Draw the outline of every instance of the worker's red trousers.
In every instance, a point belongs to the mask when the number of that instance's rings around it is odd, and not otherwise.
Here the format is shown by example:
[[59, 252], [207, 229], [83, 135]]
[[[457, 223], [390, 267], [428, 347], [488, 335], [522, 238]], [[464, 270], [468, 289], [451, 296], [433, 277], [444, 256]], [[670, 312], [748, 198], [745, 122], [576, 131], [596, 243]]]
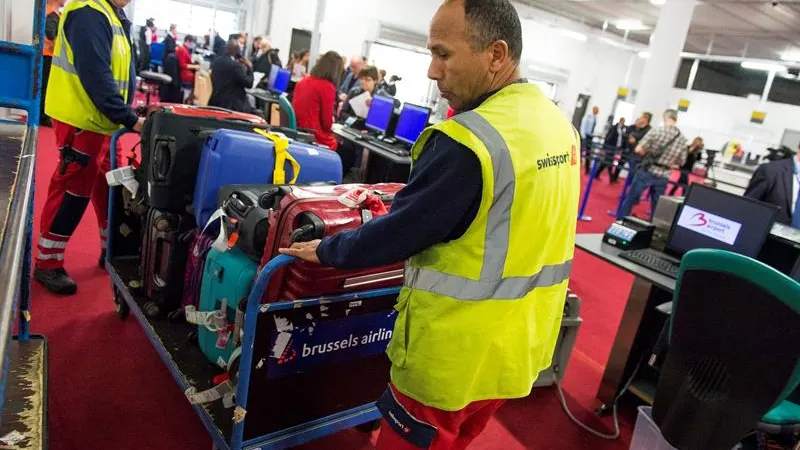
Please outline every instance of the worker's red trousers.
[[[394, 386], [389, 386], [395, 398], [408, 414], [417, 420], [431, 425], [437, 429], [431, 445], [427, 448], [433, 450], [461, 450], [466, 448], [484, 429], [495, 412], [504, 404], [505, 400], [486, 400], [472, 403], [462, 410], [453, 412], [441, 410], [427, 406], [399, 392]], [[380, 431], [376, 446], [377, 450], [419, 450], [420, 447], [414, 445], [395, 431], [384, 417], [381, 421]]]
[[108, 186], [104, 175], [110, 168], [109, 150], [110, 146], [110, 137], [92, 132], [79, 130], [69, 125], [53, 120], [53, 129], [55, 133], [57, 146], [60, 152], [58, 163], [49, 185], [46, 202], [41, 216], [40, 233], [36, 266], [42, 269], [55, 269], [63, 267], [65, 249], [70, 238], [77, 227], [91, 199], [100, 229], [101, 248], [105, 248], [108, 204]]

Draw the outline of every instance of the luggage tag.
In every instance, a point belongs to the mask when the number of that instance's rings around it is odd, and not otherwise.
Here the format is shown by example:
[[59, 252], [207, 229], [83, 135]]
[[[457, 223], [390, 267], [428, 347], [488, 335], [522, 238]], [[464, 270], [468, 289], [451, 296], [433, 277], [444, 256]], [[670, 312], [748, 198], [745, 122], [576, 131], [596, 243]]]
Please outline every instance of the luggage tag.
[[230, 339], [233, 328], [233, 325], [229, 325], [224, 328], [217, 331], [217, 335], [216, 348], [219, 349], [224, 350], [227, 346]]
[[220, 229], [219, 233], [212, 245], [212, 248], [222, 253], [229, 251], [227, 232], [225, 223], [229, 216], [225, 213], [224, 209], [220, 208], [214, 212], [203, 230], [204, 233], [208, 226], [216, 220], [221, 220]]

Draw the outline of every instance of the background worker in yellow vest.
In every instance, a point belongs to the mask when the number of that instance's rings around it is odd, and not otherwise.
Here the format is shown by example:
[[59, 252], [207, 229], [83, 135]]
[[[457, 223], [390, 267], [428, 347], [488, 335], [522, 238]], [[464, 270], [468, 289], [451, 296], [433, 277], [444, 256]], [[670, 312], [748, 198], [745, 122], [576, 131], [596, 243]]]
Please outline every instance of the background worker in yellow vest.
[[428, 74], [458, 114], [424, 131], [412, 150], [413, 168], [409, 184], [396, 196], [390, 213], [353, 230], [317, 241], [296, 244], [282, 252], [312, 262], [343, 268], [365, 267], [407, 260], [404, 285], [396, 307], [398, 314], [387, 353], [392, 363], [390, 387], [377, 403], [384, 417], [378, 449], [464, 449], [483, 429], [504, 400], [528, 396], [539, 372], [550, 365], [559, 331], [573, 255], [580, 183], [579, 135], [558, 108], [534, 86], [520, 77], [522, 36], [519, 16], [509, 0], [446, 0], [432, 20], [428, 45], [433, 56]]
[[130, 22], [122, 10], [131, 0], [71, 0], [64, 10], [56, 38], [49, 81], [49, 94], [46, 101], [46, 114], [53, 119], [53, 126], [60, 155], [58, 166], [50, 181], [46, 202], [42, 215], [34, 278], [52, 293], [71, 296], [77, 292], [77, 285], [64, 270], [64, 256], [68, 241], [75, 230], [91, 199], [97, 216], [101, 238], [101, 268], [104, 257], [107, 221], [108, 191], [105, 174], [109, 169], [110, 135], [125, 126], [139, 132], [145, 119], [138, 118], [130, 105], [134, 95], [135, 74], [130, 41]]
[[45, 113], [46, 96], [49, 76], [56, 37], [57, 37], [61, 14], [60, 10], [65, 6], [67, 0], [48, 0], [46, 7], [45, 39], [43, 49], [43, 69], [41, 98], [40, 119], [39, 124], [45, 126], [51, 126], [51, 122]]

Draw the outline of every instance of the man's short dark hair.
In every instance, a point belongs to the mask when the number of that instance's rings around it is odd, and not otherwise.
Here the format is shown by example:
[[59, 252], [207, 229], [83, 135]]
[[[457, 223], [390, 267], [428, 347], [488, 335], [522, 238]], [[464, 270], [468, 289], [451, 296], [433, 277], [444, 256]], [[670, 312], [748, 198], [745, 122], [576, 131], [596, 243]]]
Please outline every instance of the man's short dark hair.
[[185, 42], [189, 42], [193, 43], [197, 42], [197, 40], [193, 35], [189, 34], [185, 36], [184, 41]]
[[511, 58], [517, 62], [521, 61], [523, 45], [521, 21], [515, 8], [509, 0], [463, 0], [467, 25], [467, 32], [472, 41], [473, 51], [482, 51], [495, 42], [501, 40], [507, 43]]
[[337, 52], [329, 51], [322, 56], [316, 63], [310, 73], [314, 77], [327, 80], [331, 82], [338, 87], [341, 76], [344, 70], [344, 64], [341, 56]]

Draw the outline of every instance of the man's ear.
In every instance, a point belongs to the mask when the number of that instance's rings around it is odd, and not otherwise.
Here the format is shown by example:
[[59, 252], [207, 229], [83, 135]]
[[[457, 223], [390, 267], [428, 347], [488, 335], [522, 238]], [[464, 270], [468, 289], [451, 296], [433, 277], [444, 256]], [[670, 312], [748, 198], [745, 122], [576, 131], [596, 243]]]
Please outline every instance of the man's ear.
[[510, 57], [509, 46], [504, 40], [497, 40], [489, 46], [489, 51], [491, 52], [490, 71], [495, 72], [499, 72], [506, 63]]

